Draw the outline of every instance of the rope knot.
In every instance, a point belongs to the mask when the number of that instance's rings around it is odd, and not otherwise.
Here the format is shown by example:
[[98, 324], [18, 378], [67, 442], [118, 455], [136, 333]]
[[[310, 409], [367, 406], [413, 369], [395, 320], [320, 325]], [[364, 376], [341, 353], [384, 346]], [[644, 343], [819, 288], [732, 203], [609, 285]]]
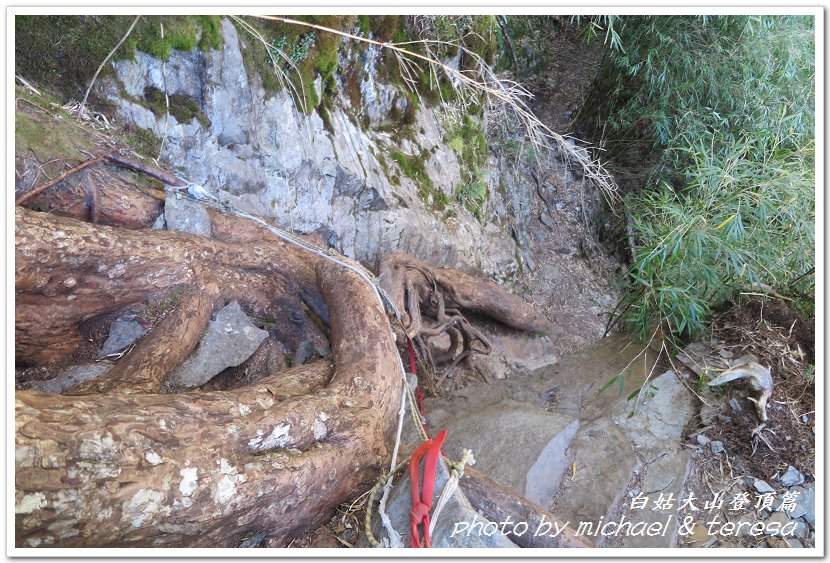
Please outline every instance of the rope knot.
[[410, 509], [410, 518], [412, 523], [416, 523], [418, 524], [424, 521], [424, 520], [429, 514], [430, 507], [425, 504], [421, 502], [412, 505]]

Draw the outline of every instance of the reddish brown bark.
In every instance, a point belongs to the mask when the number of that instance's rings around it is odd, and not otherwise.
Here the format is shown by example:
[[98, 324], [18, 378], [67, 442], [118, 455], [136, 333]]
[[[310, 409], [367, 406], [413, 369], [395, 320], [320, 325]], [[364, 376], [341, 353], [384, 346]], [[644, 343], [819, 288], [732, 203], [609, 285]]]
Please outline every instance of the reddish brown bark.
[[[320, 525], [337, 505], [376, 477], [385, 463], [399, 399], [399, 359], [388, 321], [370, 285], [348, 270], [298, 248], [257, 225], [210, 209], [214, 238], [142, 228], [161, 210], [157, 194], [123, 197], [132, 187], [94, 176], [107, 168], [89, 168], [90, 184], [81, 173], [77, 184], [66, 181], [29, 201], [33, 205], [45, 202], [64, 217], [16, 207], [16, 301], [15, 352], [18, 362], [41, 364], [62, 359], [81, 343], [80, 323], [166, 294], [174, 288], [188, 288], [175, 307], [100, 380], [78, 386], [71, 397], [16, 391], [15, 535], [18, 546], [231, 546], [251, 531], [265, 531], [276, 546]], [[249, 310], [275, 317], [272, 329], [289, 349], [310, 342], [320, 350], [331, 344], [334, 363], [321, 361], [273, 374], [249, 386], [223, 391], [157, 394], [162, 380], [192, 351], [217, 301], [237, 299]], [[455, 306], [488, 314], [512, 326], [529, 329], [538, 320], [521, 301], [494, 285], [481, 292], [472, 287], [481, 281], [454, 271], [439, 271], [397, 255], [390, 258], [387, 279], [402, 281], [390, 289], [399, 305], [407, 299], [411, 311], [434, 313], [433, 290], [448, 296], [446, 313], [456, 315]], [[465, 324], [458, 338], [468, 348], [478, 333]], [[437, 329], [424, 324], [418, 333], [430, 337]], [[85, 219], [117, 225], [90, 224]], [[444, 318], [445, 327], [457, 322]]]
[[481, 279], [457, 270], [446, 268], [435, 268], [409, 255], [396, 253], [385, 256], [381, 261], [380, 278], [384, 287], [399, 307], [405, 310], [404, 292], [407, 282], [431, 289], [427, 282], [434, 281], [443, 294], [447, 307], [456, 307], [484, 315], [516, 329], [533, 332], [544, 332], [551, 328], [549, 320], [530, 304], [510, 293], [491, 280]]
[[65, 392], [70, 395], [100, 394], [114, 392], [126, 394], [151, 393], [160, 392], [162, 382], [171, 370], [182, 362], [196, 346], [209, 320], [218, 291], [217, 287], [212, 284], [202, 289], [190, 288], [183, 293], [174, 311], [169, 314], [156, 326], [134, 347], [121, 358], [113, 369], [108, 372], [104, 377], [84, 383]]
[[132, 229], [149, 228], [164, 209], [164, 194], [161, 188], [161, 184], [149, 182], [143, 178], [121, 172], [115, 166], [103, 163], [98, 164], [70, 177], [38, 195], [31, 196], [25, 204], [29, 208], [48, 211], [54, 214], [108, 225], [119, 226]]
[[273, 241], [257, 241], [242, 245], [172, 231], [130, 230], [100, 226], [17, 207], [16, 212], [15, 258], [16, 262], [16, 359], [20, 362], [43, 364], [63, 358], [74, 350], [82, 340], [77, 325], [92, 316], [116, 311], [167, 291], [178, 284], [202, 288], [212, 283], [217, 285], [225, 298], [238, 300], [254, 312], [271, 316], [280, 321], [279, 330], [287, 345], [294, 346], [309, 340], [322, 349], [328, 346], [327, 338], [308, 316], [303, 295], [310, 302], [323, 301], [315, 285], [299, 285], [298, 280], [308, 277], [308, 260], [302, 260], [296, 252], [283, 252], [288, 243]]

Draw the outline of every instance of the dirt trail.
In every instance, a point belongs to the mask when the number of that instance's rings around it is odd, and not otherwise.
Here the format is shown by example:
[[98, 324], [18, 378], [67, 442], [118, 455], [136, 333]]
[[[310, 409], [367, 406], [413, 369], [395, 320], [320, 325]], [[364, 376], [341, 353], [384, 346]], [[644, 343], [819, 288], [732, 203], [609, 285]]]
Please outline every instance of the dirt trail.
[[[529, 228], [528, 253], [534, 263], [523, 281], [527, 290], [525, 297], [541, 306], [543, 310], [563, 331], [555, 347], [557, 355], [570, 353], [590, 345], [604, 334], [609, 314], [617, 302], [616, 282], [621, 278], [624, 266], [619, 259], [597, 243], [597, 230], [602, 228], [602, 222], [601, 196], [591, 184], [583, 181], [580, 174], [573, 172], [557, 157], [543, 157], [538, 167], [525, 164], [525, 172], [536, 185], [537, 196]], [[531, 109], [552, 130], [563, 134], [570, 133], [572, 115], [577, 113], [597, 73], [603, 46], [598, 42], [587, 44], [574, 28], [566, 25], [551, 34], [552, 63], [546, 73], [535, 76], [529, 85], [534, 96]]]

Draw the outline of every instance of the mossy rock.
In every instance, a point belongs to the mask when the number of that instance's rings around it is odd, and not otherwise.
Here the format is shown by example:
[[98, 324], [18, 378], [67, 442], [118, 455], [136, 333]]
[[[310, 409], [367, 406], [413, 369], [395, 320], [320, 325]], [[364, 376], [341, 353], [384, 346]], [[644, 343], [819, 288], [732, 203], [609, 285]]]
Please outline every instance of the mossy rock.
[[[134, 20], [134, 16], [111, 16], [17, 15], [15, 19], [15, 73], [73, 99], [81, 99], [98, 66], [121, 39]], [[165, 60], [169, 58], [172, 49], [191, 50], [198, 45], [202, 50], [222, 48], [221, 16], [166, 16], [142, 16], [129, 36], [113, 55], [113, 60], [132, 58], [136, 49]], [[109, 65], [104, 65], [102, 76], [112, 72]], [[160, 24], [164, 26], [164, 37], [162, 40]]]

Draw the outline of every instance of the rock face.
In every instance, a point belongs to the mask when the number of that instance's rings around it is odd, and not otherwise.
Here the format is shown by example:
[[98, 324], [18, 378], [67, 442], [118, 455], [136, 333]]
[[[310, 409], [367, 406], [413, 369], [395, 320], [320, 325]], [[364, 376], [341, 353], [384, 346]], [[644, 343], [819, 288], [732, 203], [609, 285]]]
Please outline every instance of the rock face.
[[192, 200], [171, 195], [165, 199], [165, 208], [162, 216], [166, 224], [167, 229], [191, 233], [207, 237], [211, 237], [211, 228], [210, 219], [206, 209], [203, 205], [198, 202]]
[[[122, 118], [165, 139], [162, 159], [181, 167], [180, 175], [207, 188], [211, 193], [239, 209], [306, 234], [326, 227], [337, 250], [372, 266], [380, 253], [407, 252], [437, 265], [474, 269], [504, 278], [518, 272], [516, 245], [507, 228], [491, 223], [484, 225], [459, 204], [451, 203], [455, 216], [442, 217], [430, 210], [438, 197], [452, 201], [462, 178], [457, 154], [446, 146], [439, 113], [422, 105], [416, 112], [412, 138], [398, 139], [381, 126], [391, 110], [404, 108], [408, 101], [396, 87], [380, 83], [376, 77], [376, 64], [383, 64], [374, 47], [362, 55], [361, 108], [351, 108], [348, 96], [334, 96], [328, 115], [331, 132], [315, 109], [307, 115], [297, 109], [289, 92], [267, 93], [258, 74], [250, 78], [243, 62], [243, 49], [262, 49], [225, 18], [222, 23], [224, 46], [220, 51], [173, 51], [163, 70], [161, 61], [138, 51], [133, 59], [113, 63], [114, 77], [99, 80], [98, 94], [112, 102]], [[173, 116], [157, 115], [142, 100], [147, 87], [195, 101], [206, 119], [180, 123]], [[392, 151], [421, 156], [432, 187], [408, 177], [390, 155]], [[493, 216], [507, 217], [511, 194], [502, 195], [492, 184], [488, 197]], [[367, 115], [369, 130], [356, 125], [350, 114]], [[357, 56], [350, 49], [340, 59]], [[165, 213], [169, 229], [172, 222], [169, 212]], [[342, 92], [344, 78], [336, 75]]]
[[165, 388], [170, 389], [181, 387], [189, 388], [201, 385], [227, 368], [241, 364], [253, 354], [268, 335], [267, 331], [261, 330], [254, 325], [242, 310], [238, 302], [234, 301], [219, 311], [210, 323], [195, 352], [170, 374], [164, 384]]

